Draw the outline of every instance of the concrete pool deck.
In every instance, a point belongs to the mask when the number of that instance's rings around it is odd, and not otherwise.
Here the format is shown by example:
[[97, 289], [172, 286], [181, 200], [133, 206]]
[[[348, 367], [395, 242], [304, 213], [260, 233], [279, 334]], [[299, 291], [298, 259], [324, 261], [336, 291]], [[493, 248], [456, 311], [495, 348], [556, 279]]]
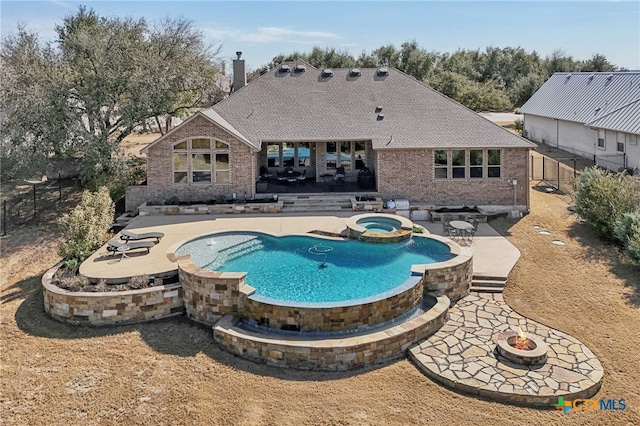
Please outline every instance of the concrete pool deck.
[[[577, 339], [517, 314], [504, 301], [501, 294], [472, 293], [449, 305], [449, 298], [443, 297], [438, 309], [429, 310], [416, 319], [371, 333], [333, 339], [292, 336], [256, 334], [234, 326], [230, 314], [213, 326], [214, 338], [232, 352], [241, 356], [258, 353], [258, 348], [263, 348], [268, 357], [256, 359], [271, 365], [291, 366], [287, 362], [294, 357], [327, 352], [338, 360], [327, 369], [339, 369], [345, 365], [341, 357], [350, 359], [361, 353], [365, 358], [377, 354], [393, 354], [380, 359], [388, 360], [406, 353], [419, 369], [433, 380], [457, 391], [500, 401], [549, 407], [560, 398], [589, 398], [600, 389], [604, 373], [601, 364], [591, 351]], [[127, 228], [139, 232], [162, 231], [165, 235], [150, 252], [127, 252], [127, 256], [107, 254], [105, 245], [81, 265], [80, 272], [89, 277], [116, 280], [142, 274], [157, 276], [177, 270], [177, 265], [168, 259], [167, 252], [181, 242], [203, 235], [223, 231], [263, 231], [274, 235], [305, 234], [314, 231], [346, 235], [346, 219], [353, 216], [353, 211], [312, 215], [286, 214], [228, 216], [144, 216], [135, 218]], [[473, 275], [506, 279], [520, 256], [520, 252], [488, 224], [480, 223], [474, 239], [460, 244], [473, 254]], [[495, 354], [496, 334], [515, 329], [519, 326], [546, 342], [549, 346], [545, 364], [525, 366], [512, 363]], [[423, 221], [414, 221], [430, 233], [444, 235], [442, 224]], [[424, 326], [428, 332], [412, 340], [405, 336]], [[307, 368], [311, 361], [303, 360], [298, 368]], [[432, 320], [437, 323], [437, 331], [430, 326]]]
[[[177, 265], [168, 259], [166, 253], [176, 243], [212, 233], [224, 231], [261, 231], [276, 235], [295, 234], [304, 234], [315, 231], [346, 235], [346, 218], [353, 216], [357, 212], [333, 212], [324, 214], [315, 212], [309, 215], [292, 214], [196, 216], [185, 215], [167, 216], [139, 216], [133, 219], [126, 229], [138, 232], [162, 232], [166, 235], [148, 253], [143, 250], [132, 250], [127, 252], [125, 258], [121, 253], [110, 254], [104, 245], [80, 265], [80, 273], [91, 279], [105, 279], [109, 282], [124, 281], [128, 278], [137, 275], [162, 276], [177, 271]], [[473, 251], [474, 261], [474, 275], [506, 278], [520, 256], [520, 252], [488, 224], [480, 223], [475, 237], [468, 247]], [[423, 221], [414, 221], [415, 225], [419, 225], [436, 235], [444, 235], [442, 224]]]

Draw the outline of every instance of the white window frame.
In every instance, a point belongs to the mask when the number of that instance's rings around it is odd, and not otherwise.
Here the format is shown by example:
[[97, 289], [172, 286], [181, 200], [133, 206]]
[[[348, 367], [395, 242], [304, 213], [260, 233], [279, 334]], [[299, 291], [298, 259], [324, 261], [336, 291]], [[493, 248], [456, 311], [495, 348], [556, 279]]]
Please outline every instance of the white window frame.
[[637, 146], [637, 144], [638, 136], [634, 134], [627, 134], [627, 141], [629, 145], [632, 145]]
[[[486, 158], [487, 158], [485, 150], [481, 149], [468, 149], [469, 161], [469, 179], [481, 179], [485, 178], [485, 170]], [[481, 157], [482, 162], [478, 165], [474, 164], [471, 164], [471, 151], [479, 151], [482, 158]], [[477, 177], [472, 176], [472, 169], [481, 169], [481, 176]]]
[[[625, 134], [621, 132], [617, 132], [616, 137], [616, 152], [620, 153], [624, 153], [626, 149], [625, 142]], [[620, 148], [622, 144], [622, 151]]]
[[[467, 180], [467, 165], [468, 167], [467, 157], [468, 149], [452, 149], [451, 152], [450, 162], [451, 164], [451, 180]], [[454, 152], [462, 152], [462, 165], [454, 165]], [[454, 172], [462, 169], [462, 177], [456, 177]]]
[[606, 133], [604, 129], [597, 129], [597, 138], [596, 145], [598, 149], [606, 150]]
[[[490, 179], [501, 179], [503, 174], [502, 171], [502, 158], [503, 160], [502, 150], [498, 148], [494, 149], [487, 149], [486, 159], [487, 169], [487, 178]], [[499, 164], [490, 165], [489, 162], [490, 157], [489, 152], [490, 151], [497, 151], [499, 152], [500, 162]], [[497, 168], [500, 175], [496, 176], [490, 176], [490, 169], [494, 169]]]
[[[450, 158], [450, 154], [448, 150], [440, 149], [442, 150], [435, 150], [435, 148], [433, 152], [434, 170], [434, 180], [448, 180], [450, 176], [449, 168], [451, 163]], [[440, 151], [445, 152], [446, 160], [446, 165], [440, 165], [436, 163], [436, 152]], [[435, 174], [437, 170], [445, 170], [445, 177], [439, 177]]]
[[[171, 150], [172, 165], [171, 184], [180, 186], [187, 185], [207, 185], [218, 184], [227, 185], [231, 183], [230, 165], [231, 161], [228, 143], [206, 136], [197, 136], [177, 141], [172, 143]], [[210, 161], [209, 169], [194, 169], [193, 156], [199, 154], [209, 155]], [[225, 170], [216, 168], [216, 154], [226, 154], [229, 159], [229, 168]], [[176, 169], [173, 157], [175, 154], [186, 155], [187, 163], [186, 169]], [[204, 181], [194, 182], [193, 177], [194, 172], [210, 172], [210, 177], [209, 181]], [[209, 140], [209, 148], [193, 148], [192, 141], [197, 139], [205, 139]], [[217, 172], [228, 172], [228, 180], [220, 183], [216, 176]], [[175, 173], [186, 173], [187, 178], [186, 182], [175, 182]], [[187, 144], [185, 148], [174, 148], [183, 143]]]

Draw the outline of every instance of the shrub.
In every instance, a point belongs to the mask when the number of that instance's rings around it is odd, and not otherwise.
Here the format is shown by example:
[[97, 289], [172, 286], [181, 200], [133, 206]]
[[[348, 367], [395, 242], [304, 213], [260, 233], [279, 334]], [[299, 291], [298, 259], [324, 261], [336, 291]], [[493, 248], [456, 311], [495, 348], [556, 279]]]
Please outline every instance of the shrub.
[[164, 203], [166, 205], [177, 205], [179, 204], [179, 200], [177, 196], [172, 196], [165, 200]]
[[627, 242], [635, 235], [640, 235], [640, 210], [632, 213], [626, 213], [619, 218], [615, 223], [614, 228], [614, 234], [617, 240], [626, 246]]
[[57, 222], [62, 232], [62, 240], [58, 249], [59, 254], [67, 263], [76, 265], [87, 257], [104, 243], [107, 232], [114, 216], [115, 207], [106, 187], [100, 187], [97, 192], [84, 191], [81, 201], [71, 213], [63, 215]]
[[524, 121], [521, 119], [516, 119], [514, 122], [514, 129], [521, 135], [522, 135], [524, 127]]
[[52, 281], [53, 284], [63, 289], [74, 292], [81, 291], [87, 286], [89, 285], [89, 280], [84, 276], [75, 274], [75, 271], [63, 269], [59, 269], [57, 274]]
[[98, 292], [105, 292], [110, 291], [110, 287], [108, 285], [105, 279], [101, 279], [96, 285], [95, 287], [95, 291]]
[[149, 277], [146, 275], [138, 275], [131, 277], [131, 278], [129, 282], [128, 287], [133, 290], [137, 289], [141, 289], [145, 288], [149, 286]]
[[629, 256], [636, 265], [640, 265], [640, 232], [637, 232], [629, 237], [626, 246], [626, 251]]
[[627, 253], [634, 263], [640, 265], [640, 211], [625, 214], [615, 222], [614, 232], [615, 236], [625, 247]]
[[584, 219], [586, 223], [602, 236], [609, 239], [614, 239], [614, 224], [626, 213], [631, 213], [637, 211], [640, 205], [640, 182], [634, 178], [625, 174], [612, 174], [606, 171], [593, 167], [583, 171], [576, 182], [576, 195], [575, 212]]

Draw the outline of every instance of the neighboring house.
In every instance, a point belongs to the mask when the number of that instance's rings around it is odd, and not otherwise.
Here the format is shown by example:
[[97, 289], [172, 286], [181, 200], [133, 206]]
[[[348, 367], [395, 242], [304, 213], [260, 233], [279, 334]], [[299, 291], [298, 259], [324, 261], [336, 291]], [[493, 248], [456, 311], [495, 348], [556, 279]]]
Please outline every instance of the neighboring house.
[[400, 71], [390, 68], [320, 70], [302, 61], [283, 64], [265, 73], [247, 85], [244, 76], [244, 60], [234, 60], [234, 92], [230, 97], [208, 109], [199, 112], [143, 149], [148, 161], [147, 183], [127, 205], [144, 200], [161, 200], [176, 196], [183, 201], [215, 199], [217, 195], [246, 194], [247, 198], [255, 196], [257, 180], [266, 169], [273, 174], [287, 167], [306, 174], [308, 180], [319, 182], [336, 172], [337, 167], [344, 167], [347, 180], [355, 181], [363, 166], [375, 172], [375, 187], [366, 192], [387, 199], [407, 199], [441, 206], [472, 205], [529, 210], [529, 151], [534, 144], [488, 121], [477, 114]]
[[556, 73], [522, 106], [521, 111], [524, 115], [524, 130], [527, 138], [569, 151], [584, 157], [591, 158], [599, 165], [615, 171], [623, 167], [630, 169], [640, 168], [640, 77], [640, 72], [614, 72], [612, 73]]

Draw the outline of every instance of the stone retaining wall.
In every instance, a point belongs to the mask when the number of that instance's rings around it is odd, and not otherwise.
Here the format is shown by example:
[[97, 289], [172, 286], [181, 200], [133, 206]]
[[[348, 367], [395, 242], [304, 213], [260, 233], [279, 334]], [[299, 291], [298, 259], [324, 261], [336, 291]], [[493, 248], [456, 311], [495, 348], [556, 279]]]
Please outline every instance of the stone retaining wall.
[[429, 337], [446, 322], [450, 300], [445, 296], [437, 298], [435, 305], [422, 315], [395, 326], [378, 331], [354, 336], [340, 336], [340, 338], [324, 338], [309, 340], [284, 336], [272, 336], [250, 332], [237, 327], [232, 316], [225, 316], [213, 329], [214, 339], [231, 352], [245, 358], [275, 366], [307, 370], [343, 371], [377, 364], [403, 357], [407, 349], [416, 343]]
[[411, 272], [424, 274], [423, 282], [425, 294], [430, 294], [436, 296], [446, 295], [453, 302], [469, 295], [473, 272], [472, 256], [470, 254], [460, 253], [454, 258], [446, 262], [442, 262], [434, 264], [422, 265], [413, 268]]
[[363, 327], [369, 327], [389, 321], [415, 308], [422, 301], [423, 287], [420, 277], [410, 277], [403, 285], [379, 296], [376, 299], [362, 303], [295, 303], [253, 296], [254, 289], [247, 285], [241, 290], [240, 314], [242, 318], [272, 329], [282, 329], [298, 331], [316, 331], [325, 332], [353, 330]]
[[138, 207], [139, 215], [144, 216], [173, 215], [194, 215], [217, 214], [261, 213], [282, 213], [283, 201], [268, 203], [248, 203], [226, 204], [213, 204], [209, 205], [205, 204], [197, 205], [148, 205], [145, 203]]
[[239, 295], [239, 288], [244, 285], [246, 273], [233, 273], [209, 271], [194, 265], [189, 255], [177, 258], [179, 277], [183, 287], [184, 295], [184, 304], [187, 316], [192, 320], [212, 326], [225, 315], [238, 313]]
[[86, 292], [71, 292], [58, 287], [52, 283], [53, 275], [62, 264], [58, 264], [42, 276], [42, 282], [45, 311], [54, 318], [58, 320], [78, 325], [105, 325], [124, 324], [142, 322], [180, 315], [184, 312], [182, 285], [178, 283], [129, 291], [96, 293]]

